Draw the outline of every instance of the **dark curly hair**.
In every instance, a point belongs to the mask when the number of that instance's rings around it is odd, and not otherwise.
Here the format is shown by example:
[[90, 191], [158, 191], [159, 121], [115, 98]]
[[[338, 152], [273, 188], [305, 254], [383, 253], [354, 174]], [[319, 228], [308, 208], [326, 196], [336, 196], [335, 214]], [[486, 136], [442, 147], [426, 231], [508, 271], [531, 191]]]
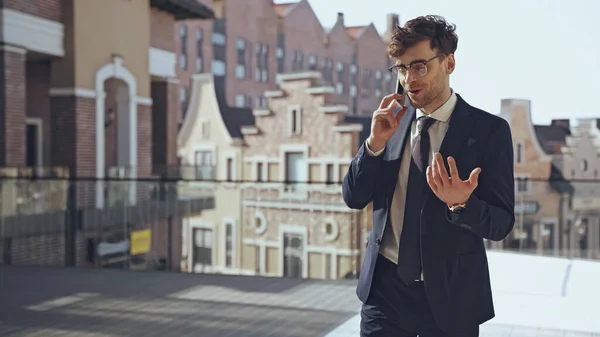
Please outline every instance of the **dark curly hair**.
[[455, 32], [456, 26], [447, 22], [443, 17], [436, 15], [428, 15], [426, 16], [421, 16], [406, 22], [403, 27], [397, 26], [392, 35], [388, 50], [388, 55], [392, 58], [397, 58], [403, 55], [407, 49], [423, 41], [429, 40], [431, 48], [440, 53], [450, 54], [456, 52], [458, 41], [458, 37]]

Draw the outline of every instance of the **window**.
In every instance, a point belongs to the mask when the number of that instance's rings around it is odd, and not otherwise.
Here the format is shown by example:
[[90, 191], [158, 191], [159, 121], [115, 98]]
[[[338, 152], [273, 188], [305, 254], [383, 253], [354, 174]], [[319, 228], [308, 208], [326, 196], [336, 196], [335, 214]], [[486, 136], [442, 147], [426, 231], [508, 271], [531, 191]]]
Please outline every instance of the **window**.
[[187, 88], [184, 86], [180, 86], [180, 94], [181, 112], [181, 116], [180, 121], [183, 121], [186, 115], [187, 109]]
[[313, 55], [310, 55], [309, 58], [309, 70], [316, 70], [318, 68], [317, 61], [317, 56]]
[[515, 154], [515, 160], [516, 164], [522, 164], [524, 159], [523, 154], [524, 147], [522, 141], [518, 141], [516, 145]]
[[212, 73], [216, 76], [226, 76], [226, 46], [225, 25], [225, 21], [221, 19], [213, 20], [213, 32], [212, 36], [213, 52], [213, 59], [211, 65], [211, 69]]
[[236, 43], [237, 56], [237, 60], [235, 74], [236, 72], [236, 78], [241, 79], [245, 79], [247, 75], [246, 74], [246, 56], [247, 50], [246, 41], [243, 39], [238, 39]]
[[196, 180], [206, 181], [210, 181], [215, 180], [215, 168], [214, 161], [213, 152], [209, 150], [199, 150], [195, 152], [195, 160], [194, 164], [195, 166]]
[[203, 40], [203, 31], [201, 28], [197, 28], [196, 31], [196, 47], [197, 51], [196, 62], [196, 72], [200, 73], [203, 72], [203, 46], [202, 48]]
[[229, 181], [233, 181], [234, 179], [234, 167], [233, 158], [227, 158], [226, 161], [226, 180]]
[[337, 71], [337, 79], [336, 88], [337, 94], [341, 95], [345, 93], [345, 89], [346, 87], [345, 83], [347, 82], [344, 63], [338, 61], [336, 65]]
[[294, 52], [292, 55], [292, 71], [298, 71], [303, 70], [304, 65], [303, 54], [303, 53], [298, 51], [294, 51]]
[[212, 266], [212, 241], [213, 233], [212, 229], [206, 228], [193, 228], [193, 259], [195, 267], [197, 266], [201, 268], [204, 267], [208, 267]]
[[256, 168], [256, 180], [260, 182], [264, 181], [263, 172], [263, 164], [262, 162], [258, 162]]
[[298, 191], [300, 188], [302, 183], [306, 182], [308, 177], [308, 173], [307, 171], [308, 167], [305, 155], [303, 152], [289, 152], [285, 154], [285, 180], [289, 185], [289, 191]]
[[226, 73], [225, 64], [223, 61], [219, 60], [213, 60], [212, 63], [212, 73], [215, 75], [220, 76], [224, 76]]
[[31, 167], [35, 167], [42, 166], [42, 158], [43, 154], [42, 141], [42, 118], [27, 118], [26, 123], [26, 166]]
[[326, 83], [332, 83], [333, 81], [333, 60], [329, 58], [325, 58], [322, 62], [322, 72], [323, 78]]
[[180, 59], [179, 57], [180, 68], [183, 70], [187, 69], [187, 27], [185, 24], [181, 24], [179, 27], [180, 48]]
[[522, 175], [515, 175], [515, 190], [517, 194], [524, 193], [529, 193], [531, 189], [531, 181], [528, 176]]
[[260, 82], [264, 82], [264, 83], [268, 82], [268, 69], [269, 57], [268, 59], [269, 51], [269, 45], [262, 43], [256, 43], [255, 48], [256, 64], [255, 81]]
[[228, 268], [232, 268], [233, 266], [233, 224], [229, 223], [226, 223], [225, 228], [225, 267]]
[[238, 107], [245, 107], [246, 101], [246, 96], [243, 94], [237, 94], [235, 97], [235, 106]]
[[362, 72], [361, 92], [361, 96], [367, 98], [371, 96], [372, 90], [372, 70], [370, 69], [363, 69]]
[[327, 164], [326, 169], [326, 183], [331, 184], [335, 183], [336, 181], [335, 172], [334, 168], [335, 168], [333, 164]]
[[281, 33], [278, 34], [277, 45], [276, 53], [277, 63], [277, 72], [280, 73], [284, 73], [285, 71], [285, 35]]
[[300, 135], [302, 130], [301, 129], [301, 112], [299, 107], [291, 107], [289, 111], [289, 127], [290, 135]]

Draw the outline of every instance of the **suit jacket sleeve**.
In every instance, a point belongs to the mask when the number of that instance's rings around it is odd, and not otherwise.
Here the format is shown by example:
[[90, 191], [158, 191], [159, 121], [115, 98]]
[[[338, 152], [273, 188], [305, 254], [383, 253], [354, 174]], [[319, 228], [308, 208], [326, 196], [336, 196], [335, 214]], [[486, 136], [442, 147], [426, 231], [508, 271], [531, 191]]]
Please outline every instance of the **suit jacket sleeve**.
[[515, 200], [513, 148], [512, 136], [508, 123], [504, 120], [500, 120], [486, 147], [478, 185], [468, 201], [467, 206], [460, 214], [454, 214], [448, 210], [447, 215], [449, 222], [471, 231], [479, 236], [489, 240], [500, 241], [506, 237], [511, 231], [515, 223], [514, 208]]
[[366, 142], [360, 147], [358, 152], [351, 162], [348, 170], [344, 177], [342, 184], [342, 192], [344, 201], [349, 208], [356, 209], [363, 209], [371, 202], [376, 183], [378, 172], [383, 160], [383, 150], [373, 154], [368, 148]]

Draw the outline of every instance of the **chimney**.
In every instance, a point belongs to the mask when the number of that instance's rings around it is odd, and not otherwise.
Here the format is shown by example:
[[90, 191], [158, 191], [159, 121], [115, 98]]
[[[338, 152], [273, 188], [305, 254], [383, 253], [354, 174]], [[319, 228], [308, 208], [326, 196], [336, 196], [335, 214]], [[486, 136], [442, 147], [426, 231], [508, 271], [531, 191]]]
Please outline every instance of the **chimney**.
[[386, 33], [390, 34], [390, 36], [398, 25], [399, 27], [399, 15], [397, 14], [389, 13], [387, 16], [387, 20]]
[[553, 126], [557, 126], [568, 129], [570, 128], [570, 120], [568, 119], [552, 119], [551, 121], [551, 125]]
[[344, 24], [344, 14], [342, 12], [338, 12], [337, 15], [337, 19], [336, 24], [341, 23], [343, 26]]

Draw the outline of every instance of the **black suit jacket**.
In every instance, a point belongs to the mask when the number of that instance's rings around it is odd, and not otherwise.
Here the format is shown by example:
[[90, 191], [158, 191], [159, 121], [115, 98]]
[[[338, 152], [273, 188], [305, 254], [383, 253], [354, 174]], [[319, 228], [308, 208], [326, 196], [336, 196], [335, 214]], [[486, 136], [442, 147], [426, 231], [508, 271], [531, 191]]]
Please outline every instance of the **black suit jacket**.
[[[446, 330], [453, 328], [483, 323], [495, 316], [492, 298], [488, 265], [483, 238], [499, 242], [510, 233], [514, 224], [514, 173], [512, 137], [508, 123], [501, 118], [471, 106], [458, 95], [457, 103], [449, 122], [449, 127], [441, 146], [440, 151], [444, 158], [451, 156], [455, 157], [461, 178], [466, 179], [474, 168], [481, 167], [478, 186], [468, 201], [468, 207], [458, 216], [453, 216], [442, 201], [429, 189], [421, 213], [422, 258], [425, 287], [432, 312], [439, 326]], [[410, 133], [410, 126], [415, 117], [415, 109], [411, 107], [401, 121], [399, 128], [387, 143], [384, 153], [377, 157], [369, 156], [363, 144], [352, 161], [343, 181], [343, 197], [346, 204], [352, 209], [361, 209], [373, 202], [373, 228], [369, 236], [363, 264], [360, 272], [357, 294], [361, 301], [365, 302], [369, 296], [375, 265], [385, 226], [389, 224], [391, 203], [398, 177], [403, 150]]]

